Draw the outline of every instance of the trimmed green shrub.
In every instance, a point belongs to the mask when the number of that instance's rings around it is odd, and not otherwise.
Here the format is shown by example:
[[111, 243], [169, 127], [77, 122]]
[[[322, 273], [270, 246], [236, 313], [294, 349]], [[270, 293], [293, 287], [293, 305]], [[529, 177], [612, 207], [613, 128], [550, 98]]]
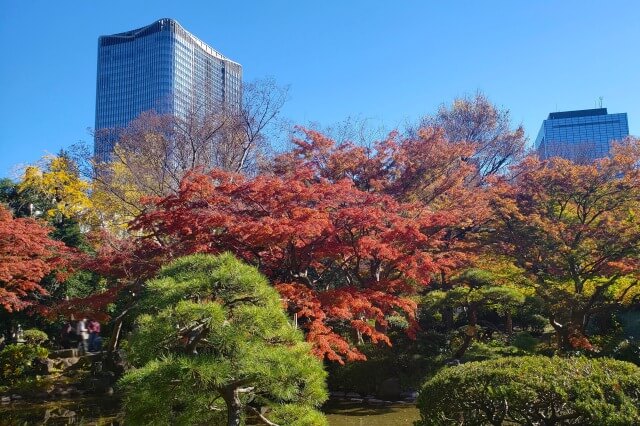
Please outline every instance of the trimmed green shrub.
[[522, 350], [514, 346], [509, 345], [503, 341], [497, 339], [486, 342], [474, 342], [465, 353], [461, 360], [464, 363], [474, 361], [482, 361], [496, 359], [500, 359], [506, 357], [515, 357], [529, 355]]
[[470, 363], [444, 369], [426, 382], [420, 393], [418, 404], [422, 418], [415, 425], [486, 424], [577, 425], [623, 425], [640, 424], [640, 368], [630, 363], [608, 359], [567, 358], [534, 356], [526, 356]]
[[40, 346], [29, 344], [13, 344], [5, 347], [0, 353], [0, 377], [1, 381], [10, 384], [14, 384], [18, 381], [27, 377], [35, 375], [35, 370], [33, 367], [33, 361], [37, 358], [46, 358], [48, 355], [48, 350]]
[[539, 340], [534, 337], [528, 332], [522, 332], [515, 335], [513, 339], [512, 345], [517, 348], [524, 351], [533, 353], [536, 349], [536, 347], [539, 343]]
[[29, 344], [39, 346], [43, 345], [47, 340], [48, 342], [48, 337], [46, 333], [38, 329], [28, 329], [23, 332], [23, 337], [26, 343]]

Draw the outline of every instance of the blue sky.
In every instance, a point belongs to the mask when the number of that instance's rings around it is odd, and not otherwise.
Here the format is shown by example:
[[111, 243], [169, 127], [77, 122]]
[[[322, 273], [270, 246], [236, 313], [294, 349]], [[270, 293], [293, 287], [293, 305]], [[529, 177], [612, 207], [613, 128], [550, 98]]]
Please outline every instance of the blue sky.
[[176, 18], [185, 28], [227, 56], [242, 63], [245, 80], [268, 76], [292, 87], [284, 114], [295, 123], [318, 122], [326, 126], [354, 115], [391, 129], [435, 110], [442, 102], [449, 102], [455, 97], [481, 89], [497, 104], [509, 109], [515, 122], [522, 122], [530, 138], [534, 140], [541, 122], [550, 111], [591, 108], [601, 95], [610, 112], [628, 112], [631, 134], [640, 134], [640, 58], [638, 54], [640, 5], [637, 1], [411, 1], [332, 1], [160, 1], [80, 1], [0, 0], [0, 176], [9, 176], [16, 164], [33, 162], [47, 152], [52, 153], [79, 140], [91, 141], [87, 128], [94, 126], [97, 37], [144, 26], [162, 17]]

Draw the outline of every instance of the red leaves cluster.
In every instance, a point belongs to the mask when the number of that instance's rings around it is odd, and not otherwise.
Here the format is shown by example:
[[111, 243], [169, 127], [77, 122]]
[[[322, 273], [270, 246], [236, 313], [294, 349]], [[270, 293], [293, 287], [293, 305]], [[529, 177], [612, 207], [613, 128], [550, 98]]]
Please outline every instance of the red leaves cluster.
[[451, 143], [445, 139], [442, 131], [435, 128], [422, 128], [415, 137], [401, 139], [397, 132], [392, 132], [386, 139], [377, 142], [371, 147], [365, 147], [346, 142], [339, 144], [321, 133], [313, 130], [300, 129], [304, 137], [294, 139], [295, 148], [276, 159], [274, 166], [275, 173], [280, 175], [293, 172], [303, 166], [312, 170], [319, 176], [334, 182], [344, 179], [350, 179], [356, 187], [364, 191], [384, 193], [402, 201], [420, 201], [426, 204], [437, 202], [449, 206], [453, 202], [465, 201], [463, 196], [478, 200], [466, 184], [475, 175], [476, 169], [468, 160], [474, 153], [475, 148], [473, 144], [463, 143]]
[[55, 271], [61, 272], [63, 268], [68, 267], [73, 256], [72, 251], [61, 242], [52, 240], [48, 235], [51, 230], [48, 226], [30, 218], [13, 218], [12, 213], [0, 205], [0, 306], [9, 312], [18, 311], [34, 304], [35, 298], [49, 294], [41, 285], [42, 278]]
[[491, 217], [486, 188], [478, 185], [477, 170], [472, 159], [478, 149], [475, 144], [462, 142], [452, 143], [446, 139], [441, 129], [428, 127], [419, 130], [415, 136], [402, 138], [397, 132], [391, 133], [387, 138], [368, 147], [359, 146], [349, 142], [339, 144], [317, 131], [302, 129], [303, 138], [294, 139], [295, 148], [277, 158], [272, 166], [276, 174], [283, 175], [294, 173], [302, 168], [308, 168], [317, 176], [332, 182], [348, 179], [354, 186], [362, 191], [388, 195], [401, 202], [411, 202], [445, 215], [450, 222], [455, 224], [447, 241], [448, 246], [441, 251], [445, 257], [448, 250], [458, 251], [472, 249], [464, 235], [468, 230], [476, 229]]
[[307, 339], [314, 343], [313, 352], [320, 357], [326, 357], [330, 360], [341, 362], [343, 357], [350, 361], [367, 359], [363, 354], [349, 345], [346, 340], [334, 331], [330, 323], [342, 322], [358, 332], [363, 336], [367, 336], [373, 343], [383, 342], [391, 346], [391, 341], [385, 333], [388, 322], [385, 315], [398, 311], [406, 316], [410, 325], [407, 333], [413, 338], [417, 326], [415, 318], [416, 303], [407, 297], [399, 297], [387, 292], [353, 287], [336, 288], [325, 291], [314, 292], [305, 285], [297, 283], [283, 283], [275, 286], [286, 302], [289, 310], [296, 313], [298, 318], [302, 318], [307, 332]]
[[[310, 131], [311, 142], [298, 141], [301, 151], [279, 159], [274, 166], [275, 173], [247, 180], [240, 175], [217, 171], [206, 174], [192, 172], [183, 180], [178, 194], [154, 200], [155, 205], [133, 222], [132, 229], [145, 235], [138, 243], [153, 248], [152, 258], [160, 251], [168, 259], [196, 252], [216, 253], [229, 250], [249, 263], [256, 265], [273, 281], [320, 356], [342, 362], [342, 358], [362, 360], [363, 356], [336, 331], [351, 327], [374, 342], [390, 343], [385, 333], [387, 315], [401, 313], [410, 323], [409, 335], [415, 331], [415, 304], [409, 297], [429, 283], [432, 275], [460, 267], [467, 259], [463, 244], [450, 237], [452, 229], [460, 225], [461, 215], [446, 198], [459, 189], [463, 179], [445, 171], [460, 158], [448, 151], [450, 157], [442, 167], [431, 161], [433, 168], [418, 171], [411, 161], [421, 152], [413, 145], [421, 145], [435, 158], [432, 145], [443, 141], [432, 133], [411, 143], [387, 140], [378, 147], [379, 153], [372, 160], [360, 147], [334, 146], [332, 141]], [[420, 201], [425, 196], [432, 202], [438, 198], [444, 208], [435, 212], [426, 202]], [[418, 182], [429, 173], [438, 173], [439, 181]], [[414, 193], [403, 192], [407, 188], [415, 189]]]
[[585, 335], [580, 332], [575, 333], [570, 335], [569, 340], [571, 347], [576, 350], [585, 350], [590, 351], [594, 349], [593, 345], [591, 343]]
[[385, 315], [398, 311], [404, 313], [412, 323], [415, 305], [405, 297], [429, 283], [431, 275], [438, 270], [457, 266], [463, 256], [441, 256], [442, 240], [451, 221], [446, 215], [431, 212], [422, 205], [398, 202], [388, 195], [360, 191], [348, 179], [332, 182], [317, 177], [307, 167], [285, 176], [260, 176], [246, 182], [241, 176], [218, 171], [207, 174], [191, 173], [183, 182], [179, 193], [159, 201], [156, 209], [136, 219], [132, 228], [147, 233], [145, 240], [157, 242], [169, 258], [200, 252], [214, 253], [231, 251], [246, 261], [257, 266], [272, 279], [316, 346], [316, 353], [340, 361], [341, 354], [352, 360], [363, 357], [358, 351], [345, 345], [343, 340], [329, 324], [343, 323], [354, 327], [374, 341], [388, 342], [387, 337], [375, 329], [386, 324]]

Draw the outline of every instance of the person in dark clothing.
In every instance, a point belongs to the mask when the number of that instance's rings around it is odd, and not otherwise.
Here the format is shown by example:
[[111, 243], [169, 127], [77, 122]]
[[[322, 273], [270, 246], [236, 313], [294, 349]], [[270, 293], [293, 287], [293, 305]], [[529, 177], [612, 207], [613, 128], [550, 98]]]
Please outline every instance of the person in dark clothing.
[[61, 342], [64, 349], [68, 349], [72, 348], [73, 341], [75, 337], [75, 330], [71, 323], [72, 322], [67, 321], [63, 326], [60, 334], [61, 338]]
[[101, 347], [100, 337], [99, 337], [101, 329], [100, 324], [97, 320], [91, 319], [88, 324], [89, 338], [88, 346], [90, 352], [96, 352], [100, 351]]

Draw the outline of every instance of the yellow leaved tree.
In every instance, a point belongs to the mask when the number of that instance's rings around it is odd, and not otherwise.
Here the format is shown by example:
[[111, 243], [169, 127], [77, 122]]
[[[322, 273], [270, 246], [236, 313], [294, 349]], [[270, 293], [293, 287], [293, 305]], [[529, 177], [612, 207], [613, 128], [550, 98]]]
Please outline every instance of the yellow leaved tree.
[[73, 161], [62, 154], [58, 156], [46, 156], [40, 161], [40, 165], [33, 165], [26, 168], [18, 186], [18, 192], [22, 195], [27, 197], [33, 201], [33, 214], [39, 212], [51, 221], [61, 221], [65, 219], [74, 219], [79, 221], [88, 215], [92, 207], [89, 192], [90, 187], [89, 183], [81, 179]]

